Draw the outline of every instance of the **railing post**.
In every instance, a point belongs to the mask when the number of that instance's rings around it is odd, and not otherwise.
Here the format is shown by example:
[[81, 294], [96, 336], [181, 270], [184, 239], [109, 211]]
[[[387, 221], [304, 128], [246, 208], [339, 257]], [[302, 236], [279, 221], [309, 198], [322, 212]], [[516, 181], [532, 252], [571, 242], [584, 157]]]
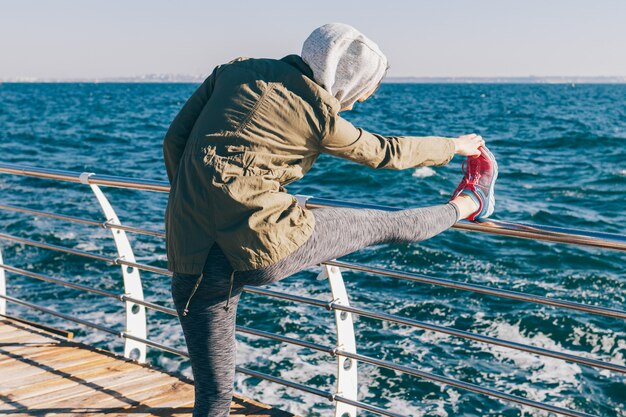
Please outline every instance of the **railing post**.
[[[143, 339], [147, 339], [146, 311], [144, 306], [128, 301], [125, 303], [126, 317], [126, 327], [125, 331], [129, 334]], [[138, 269], [131, 266], [121, 265], [124, 285], [124, 293], [130, 297], [139, 300], [144, 300], [141, 278]], [[89, 184], [89, 177], [92, 173], [84, 173], [80, 175], [80, 182], [90, 186], [98, 201], [104, 213], [107, 222], [110, 224], [120, 225], [121, 224], [112, 206], [109, 201], [97, 185], [93, 184]], [[119, 258], [129, 262], [136, 262], [131, 245], [124, 230], [116, 229], [110, 229], [117, 249]], [[125, 337], [124, 356], [142, 363], [146, 362], [146, 352], [147, 348], [145, 343], [126, 338]]]
[[[6, 295], [6, 277], [4, 268], [0, 267], [0, 295]], [[0, 314], [2, 315], [6, 315], [6, 299], [0, 297]], [[0, 264], [3, 264], [2, 250], [0, 247]]]
[[[336, 394], [340, 395], [345, 398], [356, 401], [357, 399], [358, 383], [357, 360], [340, 355], [336, 355], [338, 367], [337, 376], [337, 385]], [[351, 353], [356, 353], [356, 346], [352, 314], [348, 312], [335, 310], [334, 312], [336, 325], [337, 339], [337, 348]], [[349, 300], [340, 269], [335, 266], [331, 266], [323, 264], [322, 269], [317, 278], [319, 280], [326, 278], [328, 279], [331, 290], [333, 301], [341, 305], [349, 306]], [[357, 407], [343, 402], [336, 401], [335, 412], [335, 417], [357, 417]], [[296, 195], [297, 204], [302, 207], [307, 207], [307, 201], [313, 196], [303, 195]]]
[[[358, 383], [357, 360], [340, 355], [337, 355], [337, 362], [338, 366], [337, 377], [337, 387], [336, 394], [351, 400], [357, 400]], [[345, 311], [334, 310], [337, 335], [337, 348], [349, 353], [356, 353], [356, 346], [352, 314]], [[349, 300], [340, 269], [335, 266], [324, 265], [317, 279], [328, 278], [331, 290], [333, 301], [338, 304], [349, 306]], [[335, 411], [335, 417], [357, 417], [357, 408], [356, 406], [337, 401]]]

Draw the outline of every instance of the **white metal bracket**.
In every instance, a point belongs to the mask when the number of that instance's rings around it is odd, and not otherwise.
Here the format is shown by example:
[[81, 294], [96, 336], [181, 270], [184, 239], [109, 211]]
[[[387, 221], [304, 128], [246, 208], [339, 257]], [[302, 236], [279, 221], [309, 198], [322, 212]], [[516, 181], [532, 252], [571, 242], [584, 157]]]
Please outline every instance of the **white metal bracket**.
[[[143, 339], [147, 339], [146, 310], [144, 306], [128, 301], [126, 303], [126, 333]], [[124, 285], [124, 293], [130, 297], [140, 300], [144, 299], [141, 279], [138, 268], [121, 265]], [[112, 233], [118, 253], [118, 259], [122, 259], [129, 262], [136, 262], [134, 254], [130, 243], [124, 230], [116, 229], [110, 229]], [[109, 224], [119, 225], [121, 224], [112, 206], [106, 197], [97, 185], [93, 184], [89, 184], [99, 203]], [[146, 344], [138, 341], [125, 338], [124, 356], [142, 363], [146, 362]], [[90, 173], [84, 173], [80, 178], [80, 182], [88, 184], [88, 177], [94, 174]]]
[[311, 198], [312, 198], [312, 196], [296, 194], [295, 197], [297, 201], [298, 206], [305, 208], [306, 206], [306, 201]]
[[[339, 355], [337, 355], [337, 362], [338, 366], [337, 377], [337, 386], [336, 393], [348, 399], [357, 400], [358, 381], [357, 360]], [[352, 314], [346, 311], [334, 310], [337, 335], [337, 346], [342, 350], [352, 353], [356, 353], [356, 345]], [[320, 273], [318, 279], [328, 278], [334, 303], [349, 306], [349, 300], [340, 269], [335, 266], [331, 266], [324, 264]], [[352, 405], [337, 401], [335, 408], [335, 417], [357, 417], [357, 407]]]

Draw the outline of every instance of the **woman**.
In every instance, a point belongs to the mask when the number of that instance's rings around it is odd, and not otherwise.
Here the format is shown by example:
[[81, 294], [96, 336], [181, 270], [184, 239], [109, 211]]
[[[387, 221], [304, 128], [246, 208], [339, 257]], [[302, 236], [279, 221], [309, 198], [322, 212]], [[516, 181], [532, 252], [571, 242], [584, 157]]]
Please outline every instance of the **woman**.
[[[169, 128], [164, 141], [164, 159], [171, 187], [165, 219], [168, 268], [174, 272], [171, 290], [187, 343], [195, 384], [194, 416], [222, 417], [229, 414], [235, 370], [235, 324], [237, 304], [244, 285], [260, 286], [270, 284], [306, 268], [375, 244], [390, 242], [414, 242], [429, 238], [449, 228], [460, 218], [485, 219], [493, 210], [493, 186], [496, 176], [496, 164], [480, 136], [467, 134], [456, 139], [440, 137], [385, 137], [357, 128], [339, 116], [339, 112], [351, 109], [355, 101], [363, 101], [373, 94], [387, 72], [387, 60], [376, 44], [352, 27], [342, 24], [329, 24], [316, 29], [304, 43], [301, 56], [291, 55], [279, 60], [241, 58], [217, 67], [185, 104]], [[465, 177], [447, 204], [392, 212], [369, 209], [329, 208], [311, 210], [301, 207], [295, 197], [287, 193], [284, 186], [302, 177], [322, 152], [355, 161], [373, 168], [400, 169], [447, 164], [455, 154], [470, 156]]]

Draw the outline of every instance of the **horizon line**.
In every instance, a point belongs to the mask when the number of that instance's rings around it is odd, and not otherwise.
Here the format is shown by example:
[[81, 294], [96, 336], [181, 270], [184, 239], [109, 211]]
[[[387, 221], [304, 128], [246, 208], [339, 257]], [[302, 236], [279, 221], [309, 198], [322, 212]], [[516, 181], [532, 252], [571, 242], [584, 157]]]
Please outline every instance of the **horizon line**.
[[[530, 75], [528, 76], [392, 76], [384, 78], [383, 83], [475, 83], [479, 82], [488, 83], [553, 83], [557, 84], [586, 83], [603, 83], [614, 84], [626, 83], [626, 76], [576, 76], [558, 75], [542, 76]], [[48, 77], [18, 77], [0, 78], [0, 83], [30, 83], [34, 84], [39, 83], [199, 83], [205, 80], [206, 76], [201, 76], [186, 74], [146, 74], [137, 76], [77, 77], [60, 78]]]

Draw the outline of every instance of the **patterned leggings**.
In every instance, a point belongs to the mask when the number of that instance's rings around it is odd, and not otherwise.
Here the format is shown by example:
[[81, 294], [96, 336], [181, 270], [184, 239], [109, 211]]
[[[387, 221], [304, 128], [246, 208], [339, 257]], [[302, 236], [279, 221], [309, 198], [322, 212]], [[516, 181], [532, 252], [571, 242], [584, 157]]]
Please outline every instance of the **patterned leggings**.
[[[454, 205], [449, 203], [430, 207], [393, 211], [370, 209], [336, 208], [320, 208], [311, 210], [316, 219], [314, 233], [301, 247], [283, 259], [265, 268], [236, 272], [230, 299], [228, 297], [232, 268], [218, 245], [214, 243], [203, 269], [204, 277], [190, 301], [186, 316], [182, 313], [199, 276], [174, 273], [171, 284], [171, 291], [183, 330], [190, 357], [195, 386], [194, 417], [228, 417], [233, 393], [236, 348], [235, 331], [237, 305], [244, 286], [264, 286], [283, 279], [301, 270], [328, 260], [335, 259], [368, 246], [385, 243], [404, 243], [420, 241], [434, 236], [451, 227], [458, 219], [459, 213]], [[229, 309], [224, 308], [228, 301]]]

